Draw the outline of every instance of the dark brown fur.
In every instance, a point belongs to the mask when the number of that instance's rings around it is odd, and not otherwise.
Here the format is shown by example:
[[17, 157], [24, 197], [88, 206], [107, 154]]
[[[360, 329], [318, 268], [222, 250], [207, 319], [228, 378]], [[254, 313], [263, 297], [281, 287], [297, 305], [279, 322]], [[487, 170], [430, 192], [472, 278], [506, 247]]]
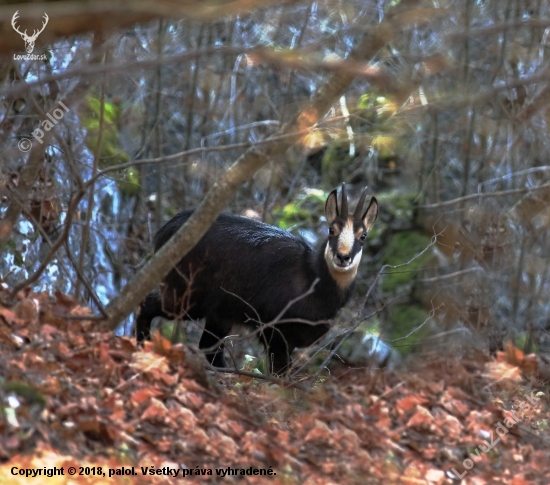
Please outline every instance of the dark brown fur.
[[[352, 277], [348, 285], [343, 286], [331, 275], [325, 253], [326, 241], [317, 253], [306, 242], [284, 230], [244, 217], [222, 214], [194, 248], [185, 256], [163, 281], [162, 291], [155, 290], [142, 302], [136, 324], [136, 334], [139, 341], [149, 337], [151, 319], [157, 316], [186, 319], [206, 319], [205, 329], [198, 347], [205, 349], [208, 360], [215, 366], [225, 367], [222, 339], [229, 334], [233, 325], [237, 323], [256, 328], [275, 320], [290, 301], [306, 293], [317, 279], [313, 293], [292, 304], [281, 318], [289, 322], [264, 327], [260, 333], [260, 338], [267, 351], [270, 372], [281, 373], [289, 369], [291, 352], [296, 348], [309, 346], [325, 335], [329, 328], [328, 322], [349, 299], [354, 285]], [[176, 216], [159, 230], [155, 238], [155, 251], [162, 247], [194, 211], [184, 211]], [[329, 201], [337, 217], [328, 223], [342, 225], [345, 221], [339, 219], [335, 190], [327, 200], [327, 217]], [[292, 319], [305, 320], [312, 323], [299, 322]], [[358, 240], [359, 247], [364, 242]]]

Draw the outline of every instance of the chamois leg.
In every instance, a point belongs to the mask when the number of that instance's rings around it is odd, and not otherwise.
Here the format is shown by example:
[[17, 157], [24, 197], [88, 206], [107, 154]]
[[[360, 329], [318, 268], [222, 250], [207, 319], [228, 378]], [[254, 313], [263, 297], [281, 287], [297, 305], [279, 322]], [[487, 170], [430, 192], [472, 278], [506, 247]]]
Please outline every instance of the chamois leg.
[[159, 289], [153, 291], [144, 299], [140, 305], [138, 314], [136, 320], [135, 330], [137, 341], [141, 342], [150, 338], [150, 328], [152, 319], [158, 316], [165, 318], [170, 318], [168, 314], [163, 309], [162, 299]]
[[289, 371], [291, 366], [291, 359], [290, 355], [296, 346], [290, 342], [281, 331], [280, 328], [275, 327], [275, 328], [268, 329], [262, 333], [262, 339], [266, 349], [268, 374], [286, 375]]
[[228, 335], [231, 330], [232, 324], [221, 319], [215, 316], [207, 316], [206, 319], [205, 328], [199, 343], [199, 348], [206, 350], [205, 354], [207, 359], [213, 366], [222, 368], [227, 367], [223, 354], [224, 346], [221, 341]]

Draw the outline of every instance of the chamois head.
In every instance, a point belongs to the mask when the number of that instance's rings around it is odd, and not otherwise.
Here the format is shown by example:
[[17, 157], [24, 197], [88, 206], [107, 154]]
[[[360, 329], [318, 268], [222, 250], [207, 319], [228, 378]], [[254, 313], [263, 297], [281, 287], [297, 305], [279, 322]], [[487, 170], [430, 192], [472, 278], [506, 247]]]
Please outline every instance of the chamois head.
[[354, 280], [362, 254], [362, 248], [368, 232], [376, 221], [378, 210], [377, 200], [373, 196], [365, 213], [362, 212], [367, 192], [367, 188], [363, 191], [353, 214], [348, 213], [348, 202], [345, 187], [342, 183], [340, 211], [337, 202], [337, 189], [333, 190], [328, 196], [325, 207], [325, 212], [329, 230], [328, 241], [325, 250], [325, 259], [330, 273], [340, 287], [345, 290]]

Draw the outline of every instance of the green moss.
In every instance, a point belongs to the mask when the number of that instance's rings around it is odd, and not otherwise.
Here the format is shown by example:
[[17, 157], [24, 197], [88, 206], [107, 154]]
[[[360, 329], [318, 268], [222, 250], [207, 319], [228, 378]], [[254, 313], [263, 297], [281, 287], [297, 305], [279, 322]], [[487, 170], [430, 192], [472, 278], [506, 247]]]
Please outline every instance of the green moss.
[[539, 350], [538, 343], [533, 339], [531, 340], [529, 349], [526, 348], [528, 340], [528, 335], [526, 332], [522, 332], [517, 334], [514, 340], [514, 344], [517, 348], [529, 353], [533, 352], [538, 354]]
[[[369, 233], [369, 247], [381, 248], [385, 243], [386, 235], [388, 230], [395, 231], [401, 231], [413, 228], [414, 208], [414, 201], [416, 194], [412, 192], [391, 191], [391, 192], [376, 194], [379, 204], [383, 208], [384, 216], [379, 218]], [[404, 258], [396, 263], [389, 264], [399, 264], [408, 261]]]
[[46, 406], [46, 398], [36, 389], [30, 385], [26, 383], [18, 381], [12, 381], [4, 384], [3, 388], [6, 393], [11, 393], [15, 394], [29, 404], [37, 404], [41, 406]]
[[[178, 324], [182, 327], [182, 323], [174, 320], [161, 321], [156, 329], [156, 330], [160, 331], [161, 335], [165, 338], [173, 343], [187, 343], [186, 335], [181, 327], [179, 332], [177, 328]], [[172, 342], [172, 340], [174, 337], [176, 341]]]
[[[421, 253], [430, 243], [430, 239], [422, 233], [412, 232], [402, 232], [394, 234], [390, 239], [388, 244], [384, 251], [382, 259], [383, 264], [395, 266], [408, 262], [415, 256]], [[387, 270], [387, 274], [383, 276], [381, 285], [383, 292], [395, 292], [401, 286], [410, 284], [419, 271], [432, 256], [427, 252], [410, 262], [407, 266]]]
[[388, 192], [377, 195], [380, 205], [384, 207], [385, 212], [389, 214], [392, 219], [397, 221], [406, 222], [409, 226], [411, 223], [413, 218], [414, 208], [414, 201], [417, 195], [416, 192], [411, 191], [407, 192], [399, 191], [395, 190], [395, 191]]
[[382, 96], [376, 88], [361, 96], [357, 105], [358, 112], [357, 114], [359, 117], [370, 125], [370, 133], [373, 134], [373, 125], [380, 125], [389, 120], [395, 114], [397, 107], [394, 100], [390, 97]]
[[[417, 344], [425, 338], [429, 331], [426, 325], [421, 327], [428, 317], [428, 313], [421, 307], [414, 305], [398, 305], [393, 308], [391, 312], [391, 324], [386, 333], [388, 342], [404, 356], [414, 350]], [[402, 338], [410, 334], [407, 338]]]
[[290, 202], [283, 207], [275, 210], [273, 213], [273, 219], [272, 223], [284, 229], [290, 230], [295, 227], [313, 227], [317, 221], [317, 214], [319, 214], [327, 196], [324, 191], [313, 189], [308, 189], [304, 193], [299, 195], [294, 201]]
[[[86, 97], [81, 109], [80, 117], [86, 130], [85, 143], [90, 152], [99, 156], [98, 164], [100, 169], [104, 169], [116, 165], [129, 162], [129, 157], [122, 149], [119, 135], [121, 114], [122, 110], [119, 102], [103, 99], [103, 103], [101, 97], [91, 94]], [[130, 196], [139, 193], [140, 182], [140, 174], [137, 169], [132, 168], [124, 171], [111, 172], [110, 176], [116, 180], [119, 189], [123, 195]], [[101, 138], [99, 131], [101, 127]]]
[[289, 203], [282, 208], [277, 214], [279, 218], [278, 224], [280, 228], [288, 229], [296, 225], [300, 225], [310, 219], [311, 215], [310, 211], [304, 208], [300, 207], [300, 203]]
[[251, 355], [245, 354], [243, 364], [241, 369], [245, 371], [252, 372], [256, 373], [260, 375], [263, 374], [267, 374], [267, 363], [265, 358], [259, 358]]
[[117, 183], [120, 190], [125, 196], [139, 195], [141, 188], [140, 172], [134, 167], [129, 167], [123, 171], [121, 177]]

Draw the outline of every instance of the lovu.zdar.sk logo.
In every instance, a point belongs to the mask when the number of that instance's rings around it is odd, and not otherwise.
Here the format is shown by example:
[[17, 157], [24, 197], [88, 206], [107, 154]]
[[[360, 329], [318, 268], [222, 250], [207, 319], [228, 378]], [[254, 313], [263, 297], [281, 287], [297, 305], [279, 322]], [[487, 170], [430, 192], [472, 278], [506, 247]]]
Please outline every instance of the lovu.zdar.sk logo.
[[43, 18], [44, 20], [41, 29], [37, 30], [34, 30], [32, 35], [28, 35], [26, 29], [23, 33], [19, 29], [16, 23], [18, 16], [18, 11], [16, 11], [12, 18], [11, 24], [14, 30], [21, 35], [25, 43], [25, 49], [28, 55], [18, 55], [14, 54], [14, 59], [35, 60], [46, 60], [46, 54], [38, 55], [32, 55], [35, 45], [36, 40], [38, 37], [44, 30], [49, 20], [48, 16], [45, 12]]

